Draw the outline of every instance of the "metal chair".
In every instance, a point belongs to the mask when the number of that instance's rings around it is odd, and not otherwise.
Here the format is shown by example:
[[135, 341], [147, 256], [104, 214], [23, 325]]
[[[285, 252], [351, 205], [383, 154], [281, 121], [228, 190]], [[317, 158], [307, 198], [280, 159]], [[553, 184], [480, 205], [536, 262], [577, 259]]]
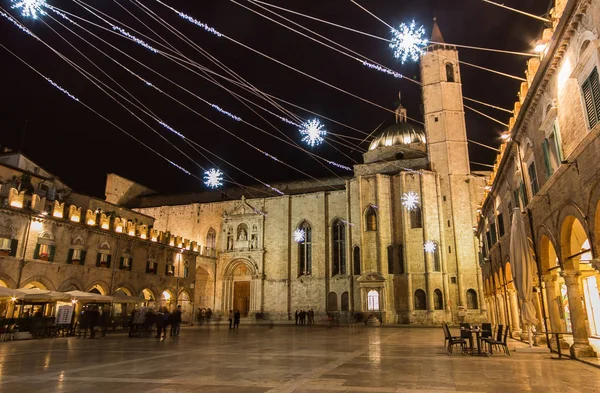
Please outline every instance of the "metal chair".
[[501, 348], [502, 348], [504, 352], [506, 355], [510, 356], [510, 352], [507, 345], [507, 340], [509, 331], [508, 327], [504, 332], [504, 333], [503, 337], [499, 340], [489, 340], [488, 343], [490, 347], [490, 353], [494, 354], [491, 350], [492, 347]]
[[466, 340], [460, 337], [452, 336], [450, 332], [449, 327], [445, 324], [443, 324], [443, 327], [446, 339], [447, 345], [447, 353], [452, 354], [453, 352], [453, 347], [456, 345], [460, 345], [462, 350], [462, 353], [465, 353], [466, 349]]
[[494, 340], [493, 336], [485, 339], [482, 339], [482, 343], [483, 342], [488, 346], [490, 354], [493, 354], [492, 345], [489, 343], [493, 341], [498, 341], [498, 342], [502, 340], [502, 335], [504, 327], [503, 325], [498, 325], [496, 332], [496, 337]]

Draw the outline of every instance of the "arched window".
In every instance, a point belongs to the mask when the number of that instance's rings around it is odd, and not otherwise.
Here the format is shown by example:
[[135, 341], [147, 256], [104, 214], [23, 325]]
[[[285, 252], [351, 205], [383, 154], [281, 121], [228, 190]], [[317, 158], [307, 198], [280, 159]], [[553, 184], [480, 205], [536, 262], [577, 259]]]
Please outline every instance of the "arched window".
[[355, 246], [353, 250], [353, 274], [356, 275], [360, 275], [361, 273], [361, 259], [360, 248], [359, 246]]
[[365, 224], [366, 222], [365, 230], [368, 231], [377, 231], [377, 216], [376, 209], [371, 205], [366, 209], [365, 216]]
[[388, 271], [389, 274], [394, 274], [394, 257], [393, 246], [389, 245], [387, 248]]
[[332, 277], [339, 274], [346, 275], [346, 255], [345, 226], [341, 220], [335, 220], [332, 226], [332, 249], [333, 253], [332, 270]]
[[455, 78], [454, 69], [453, 65], [450, 63], [446, 63], [446, 67], [445, 65], [446, 70], [446, 74], [447, 82], [455, 82]]
[[337, 296], [338, 295], [334, 292], [330, 292], [328, 295], [327, 300], [327, 311], [338, 311]]
[[379, 292], [375, 290], [372, 290], [368, 292], [367, 299], [367, 306], [368, 311], [378, 311], [380, 310], [379, 301]]
[[341, 311], [349, 311], [349, 293], [347, 292], [343, 292], [341, 296]]
[[478, 309], [478, 305], [477, 292], [473, 289], [468, 289], [466, 295], [467, 305], [467, 309]]
[[435, 244], [435, 248], [433, 252], [433, 269], [435, 272], [439, 272], [441, 271], [440, 252], [440, 248], [438, 244], [436, 242]]
[[413, 210], [410, 211], [410, 222], [411, 228], [415, 229], [416, 228], [422, 228], [422, 211], [420, 206], [416, 206]]
[[419, 289], [415, 291], [414, 296], [414, 309], [417, 310], [426, 310], [427, 308], [426, 299], [426, 295], [424, 291], [420, 289]]
[[435, 289], [433, 294], [434, 308], [436, 310], [443, 310], [444, 306], [442, 293], [439, 289]]
[[216, 231], [212, 228], [210, 228], [207, 233], [206, 238], [206, 248], [211, 249], [215, 249], [216, 241]]
[[310, 275], [312, 270], [312, 245], [311, 241], [312, 237], [312, 232], [311, 227], [309, 223], [304, 221], [299, 225], [298, 229], [304, 231], [304, 239], [298, 243], [298, 249], [299, 255], [298, 259], [299, 263], [298, 272], [298, 276], [306, 275]]

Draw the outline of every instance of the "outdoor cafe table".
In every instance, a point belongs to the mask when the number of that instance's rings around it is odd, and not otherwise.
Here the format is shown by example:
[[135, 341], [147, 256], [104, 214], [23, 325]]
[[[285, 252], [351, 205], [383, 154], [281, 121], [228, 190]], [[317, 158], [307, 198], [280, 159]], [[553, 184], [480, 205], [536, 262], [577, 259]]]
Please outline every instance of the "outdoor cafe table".
[[[461, 332], [464, 331], [469, 334], [469, 346], [468, 351], [469, 351], [471, 355], [477, 355], [479, 356], [484, 355], [488, 355], [486, 354], [481, 352], [481, 334], [482, 330], [478, 327], [473, 327], [469, 329], [462, 329], [461, 327]], [[475, 337], [477, 345], [477, 351], [475, 354], [474, 342], [473, 335], [477, 336]]]

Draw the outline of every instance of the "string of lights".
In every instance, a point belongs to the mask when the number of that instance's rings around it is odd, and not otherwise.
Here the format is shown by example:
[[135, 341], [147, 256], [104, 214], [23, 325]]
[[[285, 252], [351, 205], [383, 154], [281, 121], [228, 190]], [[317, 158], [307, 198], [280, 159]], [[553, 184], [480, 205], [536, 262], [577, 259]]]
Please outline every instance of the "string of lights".
[[[284, 142], [289, 144], [288, 142], [269, 133], [252, 124], [242, 120], [246, 124], [258, 130]], [[105, 28], [87, 20], [76, 15], [68, 13], [72, 16], [105, 30], [109, 30]], [[202, 98], [179, 85], [176, 85], [195, 97], [210, 105], [210, 103]], [[315, 153], [309, 153], [325, 162], [330, 161], [326, 159], [314, 154]], [[173, 56], [170, 56], [164, 52], [161, 51], [161, 54], [172, 59], [174, 58]], [[180, 65], [192, 72], [197, 73], [188, 67], [178, 63]], [[88, 12], [89, 12], [95, 15], [93, 11], [86, 8]], [[298, 169], [293, 166], [289, 165], [289, 167], [298, 170]], [[96, 15], [99, 19], [104, 20], [100, 16]], [[110, 22], [106, 21], [104, 22], [110, 25]], [[176, 58], [175, 59], [180, 61], [181, 59], [175, 57]], [[86, 5], [79, 4], [84, 7]], [[249, 142], [243, 141], [247, 144]], [[306, 175], [303, 171], [302, 174]]]
[[[154, 119], [170, 131], [177, 135], [182, 139], [186, 141], [190, 141], [184, 135], [178, 132], [168, 125], [160, 120], [153, 114], [141, 109], [113, 89], [102, 82], [70, 60], [59, 52], [54, 49], [42, 40], [34, 36], [35, 38], [46, 46], [65, 61], [72, 66], [85, 77], [114, 101], [125, 109], [139, 121], [176, 149], [176, 150], [196, 164], [200, 169], [205, 170], [202, 166], [196, 162], [184, 152], [176, 146], [171, 143], [147, 123], [129, 109], [100, 86], [96, 82], [100, 83], [117, 95], [124, 99], [130, 104], [134, 105], [138, 109]], [[234, 166], [234, 168], [262, 183], [263, 185], [268, 186], [267, 184]], [[245, 189], [249, 188], [234, 181], [231, 182]], [[220, 157], [205, 149], [207, 151], [223, 161], [227, 162]], [[182, 166], [176, 165], [177, 168], [182, 169]], [[202, 179], [194, 175], [193, 176], [202, 181]], [[172, 164], [174, 164], [171, 160], [167, 160]], [[189, 174], [189, 171], [185, 170], [185, 173]], [[192, 141], [197, 146], [202, 147]]]
[[[421, 52], [421, 47], [427, 44], [427, 39], [421, 38], [424, 33], [422, 26], [417, 28], [414, 20], [410, 25], [402, 24], [399, 30], [393, 29], [394, 37], [390, 42], [390, 46], [395, 50], [395, 56], [400, 57], [403, 62], [409, 58], [413, 60], [417, 59]], [[303, 33], [270, 18], [251, 8], [244, 6], [233, 0], [231, 1], [286, 28], [336, 51], [352, 58], [354, 57]], [[285, 20], [304, 29], [357, 55], [362, 56], [356, 52], [307, 28], [264, 7], [257, 5], [261, 8], [266, 10], [271, 13], [276, 15]], [[399, 78], [405, 79], [421, 86], [421, 83], [411, 78], [406, 77], [387, 68], [381, 66], [377, 67], [378, 64], [366, 62], [369, 67]], [[497, 107], [489, 104], [478, 101], [476, 102], [493, 107], [497, 109]], [[247, 0], [254, 4], [255, 0]], [[415, 119], [409, 118], [410, 120], [415, 121]], [[356, 60], [362, 61], [356, 57]], [[468, 97], [462, 97], [468, 100]], [[386, 25], [388, 24], [382, 21]]]
[[[258, 90], [244, 79], [216, 59], [176, 29], [161, 18], [157, 16], [150, 10], [138, 1], [134, 0], [136, 5], [137, 3], [144, 12], [176, 36], [188, 44], [226, 72], [234, 77], [244, 83], [246, 88], [250, 86], [255, 93], [259, 93], [262, 98], [266, 98], [273, 105], [275, 101], [266, 97], [266, 94]], [[298, 145], [295, 141], [276, 127], [244, 102], [243, 97], [238, 95], [230, 90], [226, 88], [209, 75], [205, 73], [207, 78], [218, 86], [225, 90], [249, 109], [287, 139], [293, 144], [306, 153], [310, 153]], [[307, 125], [308, 123], [297, 116], [293, 116], [302, 124], [295, 124], [287, 118], [275, 115], [278, 118], [282, 118], [285, 122], [294, 124], [297, 128], [301, 128], [303, 124]], [[323, 164], [320, 160], [309, 154], [309, 156], [335, 176], [339, 177], [336, 173]], [[275, 108], [281, 108], [279, 104], [275, 104]], [[264, 110], [273, 115], [273, 113], [261, 107]], [[248, 100], [251, 103], [255, 105], [252, 101]], [[349, 158], [346, 154], [342, 153]]]
[[[89, 33], [93, 36], [99, 39], [126, 56], [151, 71], [165, 79], [171, 83], [195, 97], [203, 101], [203, 99], [187, 89], [171, 80], [163, 75], [155, 71], [151, 68], [140, 62], [119, 49], [115, 47], [111, 44], [107, 42], [85, 28], [84, 30]], [[167, 94], [161, 90], [158, 90], [173, 100], [204, 119], [212, 123], [230, 134], [240, 140], [254, 148], [250, 143], [216, 124], [200, 114], [196, 111], [191, 108], [180, 101]], [[311, 178], [315, 180], [320, 181], [320, 180], [313, 177], [298, 169], [297, 168], [282, 161], [278, 161], [290, 168], [295, 170], [302, 174]], [[83, 40], [89, 43], [88, 41], [79, 36]], [[120, 65], [121, 64], [117, 62], [111, 57], [116, 63]], [[99, 49], [92, 45], [95, 49], [99, 50]], [[72, 16], [77, 17], [76, 14]]]
[[224, 34], [223, 33], [223, 37], [240, 46], [270, 60], [302, 75], [318, 82], [343, 93], [353, 97], [359, 100], [386, 111], [391, 113], [395, 112], [380, 105], [366, 99], [332, 84], [324, 81], [307, 73], [285, 63], [273, 57], [263, 53], [247, 45]]
[[[77, 99], [77, 102], [107, 122], [140, 144], [172, 165], [181, 170], [185, 173], [196, 178], [201, 179], [191, 173], [184, 168], [177, 164], [160, 153], [116, 124], [106, 117], [82, 101]], [[5, 46], [0, 43], [0, 46], [24, 64], [37, 74], [44, 79], [48, 80], [50, 79], [43, 74]]]

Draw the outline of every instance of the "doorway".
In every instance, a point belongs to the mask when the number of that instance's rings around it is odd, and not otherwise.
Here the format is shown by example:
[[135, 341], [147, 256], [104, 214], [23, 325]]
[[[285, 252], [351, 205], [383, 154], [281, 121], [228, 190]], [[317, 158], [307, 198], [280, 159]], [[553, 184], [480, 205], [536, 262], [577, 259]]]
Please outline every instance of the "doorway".
[[250, 281], [235, 281], [234, 284], [234, 292], [233, 307], [234, 311], [239, 310], [240, 314], [245, 317], [248, 315], [250, 304]]

